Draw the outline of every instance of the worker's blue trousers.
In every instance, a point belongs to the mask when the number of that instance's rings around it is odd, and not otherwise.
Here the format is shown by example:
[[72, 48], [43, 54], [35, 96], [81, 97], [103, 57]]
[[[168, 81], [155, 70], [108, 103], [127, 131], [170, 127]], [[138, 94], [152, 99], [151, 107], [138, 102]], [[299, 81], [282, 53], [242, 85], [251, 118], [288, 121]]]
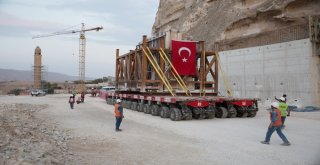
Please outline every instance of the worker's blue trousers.
[[117, 130], [118, 130], [122, 121], [122, 117], [116, 117], [116, 121], [115, 125]]

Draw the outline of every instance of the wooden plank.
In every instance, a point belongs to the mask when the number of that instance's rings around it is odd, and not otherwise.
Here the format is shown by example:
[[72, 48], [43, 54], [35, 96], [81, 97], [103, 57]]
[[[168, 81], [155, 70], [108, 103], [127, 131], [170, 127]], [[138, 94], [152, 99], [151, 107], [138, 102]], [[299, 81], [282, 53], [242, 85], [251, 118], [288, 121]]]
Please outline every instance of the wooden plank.
[[115, 82], [116, 80], [115, 86], [116, 90], [118, 88], [119, 78], [119, 64], [118, 60], [119, 56], [119, 49], [116, 49], [116, 71], [115, 69], [116, 74], [115, 72], [116, 79]]
[[[141, 70], [142, 74], [141, 72], [142, 85], [141, 92], [145, 92], [145, 83], [146, 79], [147, 63], [146, 55], [143, 51], [142, 54], [142, 66]], [[146, 50], [147, 44], [147, 37], [145, 34], [143, 37], [143, 49]]]

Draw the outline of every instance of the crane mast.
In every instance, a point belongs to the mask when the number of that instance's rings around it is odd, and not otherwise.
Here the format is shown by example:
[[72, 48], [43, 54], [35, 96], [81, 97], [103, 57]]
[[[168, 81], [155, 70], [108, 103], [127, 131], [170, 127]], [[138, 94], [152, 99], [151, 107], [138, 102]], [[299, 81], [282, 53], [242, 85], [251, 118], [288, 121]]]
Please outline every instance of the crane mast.
[[48, 34], [38, 35], [32, 37], [32, 39], [38, 38], [47, 37], [58, 35], [68, 34], [73, 33], [80, 33], [79, 44], [79, 81], [78, 92], [85, 92], [85, 63], [86, 45], [86, 41], [85, 32], [88, 31], [94, 31], [92, 30], [98, 31], [103, 29], [103, 27], [98, 27], [86, 29], [84, 23], [82, 23], [82, 26], [80, 30], [73, 30], [56, 32]]
[[85, 88], [85, 53], [86, 43], [84, 24], [82, 24], [82, 28], [80, 32], [79, 45], [79, 73], [80, 87], [79, 87], [81, 92], [84, 92]]

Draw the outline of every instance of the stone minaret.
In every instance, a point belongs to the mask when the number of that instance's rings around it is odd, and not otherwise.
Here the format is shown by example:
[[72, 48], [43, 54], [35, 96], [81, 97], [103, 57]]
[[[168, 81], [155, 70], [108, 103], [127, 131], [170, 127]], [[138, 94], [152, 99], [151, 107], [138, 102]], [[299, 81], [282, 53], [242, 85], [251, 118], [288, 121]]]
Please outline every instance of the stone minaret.
[[37, 46], [35, 50], [34, 59], [34, 89], [40, 89], [41, 87], [41, 80], [42, 76], [41, 78], [42, 70], [42, 62], [41, 58], [42, 60], [41, 50], [39, 46]]

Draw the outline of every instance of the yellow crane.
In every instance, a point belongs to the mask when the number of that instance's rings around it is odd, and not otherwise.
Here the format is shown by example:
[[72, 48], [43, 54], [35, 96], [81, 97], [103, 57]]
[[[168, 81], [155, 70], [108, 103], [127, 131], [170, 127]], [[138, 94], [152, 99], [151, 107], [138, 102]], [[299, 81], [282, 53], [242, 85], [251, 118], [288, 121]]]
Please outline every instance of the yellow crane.
[[38, 38], [47, 37], [58, 35], [68, 34], [73, 33], [80, 33], [79, 44], [79, 79], [80, 83], [78, 89], [79, 92], [85, 92], [85, 59], [86, 41], [85, 32], [90, 31], [98, 31], [103, 29], [103, 27], [98, 27], [90, 28], [86, 29], [84, 23], [82, 23], [82, 26], [80, 30], [75, 30], [61, 31], [48, 34], [37, 35], [32, 37], [32, 39]]

